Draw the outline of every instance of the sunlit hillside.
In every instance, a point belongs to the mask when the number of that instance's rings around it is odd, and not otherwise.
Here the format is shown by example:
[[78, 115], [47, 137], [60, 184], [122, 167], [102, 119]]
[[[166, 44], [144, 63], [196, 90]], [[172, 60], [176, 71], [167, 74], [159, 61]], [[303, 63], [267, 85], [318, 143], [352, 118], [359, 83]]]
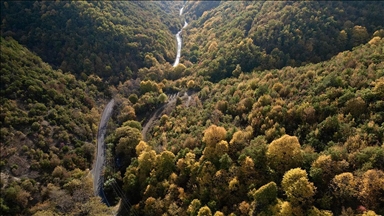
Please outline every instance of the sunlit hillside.
[[379, 1], [88, 1], [1, 1], [0, 158], [0, 215], [176, 215], [180, 216], [195, 215], [281, 215], [312, 216], [325, 215], [384, 215], [384, 3]]

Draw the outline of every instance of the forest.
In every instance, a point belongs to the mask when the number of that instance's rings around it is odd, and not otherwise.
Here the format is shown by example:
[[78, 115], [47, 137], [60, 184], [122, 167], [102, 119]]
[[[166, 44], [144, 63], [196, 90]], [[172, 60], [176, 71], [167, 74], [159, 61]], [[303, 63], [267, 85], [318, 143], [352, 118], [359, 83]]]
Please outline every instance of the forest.
[[[240, 215], [317, 215], [367, 216], [384, 214], [384, 47], [384, 2], [303, 1], [2, 1], [1, 5], [0, 162], [0, 211], [2, 215], [197, 215], [201, 216]], [[94, 194], [92, 170], [96, 161], [98, 128], [104, 108], [113, 97], [115, 104], [105, 137], [106, 160], [102, 174], [104, 199]], [[177, 47], [175, 34], [182, 28], [185, 19], [189, 24], [182, 32], [182, 45], [180, 63], [173, 67]]]

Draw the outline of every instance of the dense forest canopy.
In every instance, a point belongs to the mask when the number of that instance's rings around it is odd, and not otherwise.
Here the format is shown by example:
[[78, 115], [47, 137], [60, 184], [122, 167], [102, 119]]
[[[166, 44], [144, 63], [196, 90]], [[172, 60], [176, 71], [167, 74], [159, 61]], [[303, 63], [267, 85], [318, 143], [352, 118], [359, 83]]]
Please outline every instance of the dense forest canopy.
[[[1, 5], [0, 162], [0, 212], [6, 215], [148, 215], [384, 215], [384, 47], [384, 2], [325, 1], [2, 1]], [[105, 165], [102, 173], [104, 200], [94, 194], [92, 170], [96, 158], [98, 125], [105, 107], [113, 97], [115, 104], [105, 135]], [[189, 25], [181, 32], [182, 46], [180, 64], [172, 67], [176, 54], [176, 34], [182, 27], [186, 20]]]
[[0, 113], [1, 141], [1, 199], [1, 212], [5, 215], [30, 214], [39, 209], [45, 210], [58, 208], [62, 213], [80, 212], [84, 205], [89, 205], [92, 209], [98, 202], [92, 196], [92, 185], [87, 170], [93, 165], [95, 146], [95, 139], [100, 111], [96, 99], [102, 98], [104, 94], [97, 89], [102, 81], [91, 77], [85, 82], [77, 80], [73, 74], [63, 72], [59, 70], [53, 70], [51, 66], [45, 63], [38, 57], [12, 39], [8, 38], [1, 38], [1, 109]]
[[170, 114], [163, 115], [152, 131], [153, 138], [146, 142], [140, 141], [133, 152], [134, 158], [123, 176], [123, 187], [127, 194], [132, 194], [132, 201], [138, 203], [134, 208], [143, 215], [167, 214], [172, 215], [228, 215], [347, 215], [362, 214], [362, 209], [371, 210], [379, 214], [383, 214], [384, 140], [384, 40], [376, 37], [367, 44], [350, 51], [343, 52], [327, 61], [295, 68], [285, 67], [279, 70], [256, 71], [251, 74], [242, 73], [238, 78], [225, 79], [216, 84], [205, 84], [201, 91], [193, 97], [194, 105], [187, 107], [183, 104], [178, 105]]
[[[189, 30], [185, 35], [186, 47], [183, 51], [186, 59], [197, 64], [196, 69], [201, 75], [209, 77], [213, 81], [218, 81], [223, 78], [232, 76], [233, 71], [238, 64], [244, 72], [249, 72], [256, 68], [260, 70], [265, 69], [280, 68], [286, 66], [299, 66], [310, 62], [315, 63], [329, 59], [340, 51], [349, 50], [358, 45], [367, 42], [374, 32], [384, 28], [382, 21], [384, 17], [381, 12], [384, 8], [384, 2], [318, 1], [236, 1], [222, 2], [212, 9], [207, 10], [199, 5], [213, 5], [208, 3], [191, 1], [187, 4], [186, 8], [195, 8], [203, 12], [195, 21], [190, 23]], [[194, 10], [186, 10], [186, 17], [196, 17]]]
[[172, 62], [176, 53], [176, 47], [173, 34], [177, 32], [181, 25], [174, 10], [181, 3], [159, 2], [101, 1], [18, 1], [16, 2], [3, 2], [1, 9], [2, 24], [1, 29], [3, 35], [13, 37], [40, 56], [47, 62], [63, 71], [70, 71], [79, 76], [84, 77], [91, 74], [95, 74], [110, 81], [115, 84], [126, 79], [135, 78], [138, 69], [147, 65], [144, 60], [146, 56], [154, 57], [159, 63]]

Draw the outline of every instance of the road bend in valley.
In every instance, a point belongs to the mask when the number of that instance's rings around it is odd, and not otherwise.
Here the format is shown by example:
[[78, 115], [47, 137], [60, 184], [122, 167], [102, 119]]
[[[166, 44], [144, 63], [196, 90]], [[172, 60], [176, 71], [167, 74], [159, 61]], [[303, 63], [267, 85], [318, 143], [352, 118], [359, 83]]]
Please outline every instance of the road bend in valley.
[[[187, 23], [185, 19], [184, 21], [184, 25], [180, 31], [176, 34], [177, 46], [177, 53], [175, 61], [173, 65], [173, 67], [176, 67], [179, 63], [180, 58], [181, 54], [182, 40], [181, 36], [182, 30], [183, 29], [189, 24]], [[184, 5], [180, 10], [180, 16], [182, 16]]]
[[[176, 103], [176, 99], [179, 94], [178, 92], [175, 96], [174, 94], [173, 97], [170, 97], [168, 103], [165, 104], [156, 110], [149, 120], [147, 122], [143, 128], [142, 133], [143, 139], [147, 141], [147, 137], [146, 136], [149, 129], [152, 125], [154, 122], [154, 120], [158, 118], [161, 113], [165, 108], [170, 106], [174, 103]], [[184, 25], [180, 31], [176, 34], [177, 44], [177, 53], [175, 61], [173, 65], [173, 67], [176, 67], [179, 63], [180, 57], [181, 55], [182, 39], [181, 37], [182, 29], [186, 28], [188, 24], [185, 19], [184, 21]], [[180, 10], [180, 16], [182, 16], [184, 5]], [[188, 107], [190, 98], [190, 96], [188, 99]]]
[[[105, 196], [103, 189], [103, 179], [101, 175], [102, 173], [105, 162], [105, 145], [104, 141], [108, 120], [110, 119], [113, 109], [115, 102], [113, 98], [105, 108], [103, 112], [99, 126], [97, 138], [97, 153], [96, 162], [92, 171], [94, 179], [94, 193], [102, 198], [103, 202], [109, 206], [108, 202]], [[149, 127], [153, 124], [154, 119], [159, 117], [159, 115], [164, 108], [171, 105], [172, 103], [176, 103], [176, 99], [178, 95], [177, 94], [168, 101], [169, 102], [158, 109], [156, 111], [144, 127], [142, 133], [145, 140]], [[177, 44], [177, 55], [175, 61], [173, 65], [175, 68], [179, 63], [181, 53], [182, 41], [181, 37], [182, 29], [184, 28], [189, 24], [184, 20], [184, 27], [176, 34]], [[184, 6], [180, 10], [180, 16], [182, 15]]]

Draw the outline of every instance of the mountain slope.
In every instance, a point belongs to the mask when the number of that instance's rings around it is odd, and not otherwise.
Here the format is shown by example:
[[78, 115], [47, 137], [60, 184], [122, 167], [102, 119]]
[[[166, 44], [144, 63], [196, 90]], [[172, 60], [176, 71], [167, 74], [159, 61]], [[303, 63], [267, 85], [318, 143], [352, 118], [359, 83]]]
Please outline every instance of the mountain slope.
[[[199, 1], [187, 2], [180, 18], [179, 11], [184, 2], [97, 1], [51, 2], [6, 1], [2, 3], [0, 110], [1, 181], [0, 211], [7, 215], [109, 215], [114, 213], [93, 195], [89, 170], [95, 158], [95, 140], [100, 112], [112, 95], [116, 104], [107, 127], [104, 178], [104, 192], [109, 203], [115, 205], [122, 197], [121, 209], [143, 215], [252, 215], [359, 215], [366, 209], [365, 214], [383, 214], [384, 171], [384, 57], [383, 2], [302, 2], [271, 1], [257, 2]], [[180, 30], [184, 17], [190, 24], [182, 31], [183, 43], [181, 64], [172, 68], [176, 48], [175, 33]], [[159, 118], [155, 117], [142, 141], [143, 124], [170, 99], [172, 103]], [[185, 97], [168, 97], [177, 93]]]
[[[299, 66], [310, 62], [314, 63], [328, 59], [340, 52], [351, 48], [368, 41], [372, 34], [382, 35], [384, 27], [382, 23], [384, 17], [382, 13], [384, 6], [384, 2], [332, 2], [300, 1], [296, 2], [278, 1], [262, 1], [252, 2], [221, 2], [218, 6], [206, 11], [195, 20], [191, 21], [184, 35], [185, 46], [183, 53], [184, 58], [196, 64], [195, 68], [198, 73], [215, 81], [231, 76], [237, 65], [245, 72], [251, 72], [254, 68], [263, 69], [280, 68], [284, 66]], [[186, 17], [195, 17], [195, 11], [193, 5], [210, 4], [209, 2], [188, 2], [186, 8], [192, 8], [186, 11]]]
[[99, 2], [93, 1], [77, 1], [69, 2], [65, 1], [47, 2], [30, 1], [10, 2], [4, 1], [1, 10], [2, 25], [1, 29], [2, 35], [11, 36], [34, 52], [51, 65], [64, 71], [70, 71], [84, 79], [85, 75], [95, 74], [113, 82], [114, 84], [136, 76], [138, 69], [148, 65], [144, 60], [146, 56], [153, 57], [161, 63], [172, 62], [176, 55], [176, 46], [174, 34], [182, 27], [178, 15], [177, 8], [181, 3], [172, 4], [168, 2], [155, 2], [103, 1]]
[[88, 169], [92, 168], [95, 151], [95, 140], [100, 112], [95, 99], [104, 96], [98, 89], [97, 85], [101, 85], [101, 81], [91, 77], [85, 82], [79, 81], [71, 74], [55, 70], [27, 49], [18, 44], [15, 40], [1, 37], [1, 83], [0, 87], [1, 99], [0, 113], [1, 147], [1, 212], [5, 215], [30, 215], [39, 210], [45, 211], [49, 214], [57, 213], [68, 214], [83, 211], [87, 211], [99, 204], [98, 210], [111, 212], [94, 197]]
[[[135, 194], [132, 198], [138, 203], [133, 207], [143, 215], [167, 214], [182, 215], [195, 214], [205, 212], [244, 215], [254, 214], [277, 215], [286, 215], [290, 212], [306, 215], [339, 215], [343, 212], [359, 213], [358, 205], [380, 214], [384, 213], [383, 202], [379, 197], [383, 195], [384, 159], [384, 88], [384, 39], [375, 36], [368, 44], [359, 46], [352, 51], [345, 51], [327, 61], [295, 68], [289, 66], [278, 70], [257, 71], [250, 74], [243, 73], [237, 78], [224, 79], [215, 84], [206, 82], [201, 86], [202, 90], [198, 94], [193, 96], [194, 106], [186, 107], [182, 104], [178, 105], [171, 114], [162, 116], [152, 131], [153, 137], [147, 143], [141, 142], [137, 145], [135, 158], [127, 169], [123, 179], [126, 195]], [[298, 176], [300, 180], [292, 180]]]

